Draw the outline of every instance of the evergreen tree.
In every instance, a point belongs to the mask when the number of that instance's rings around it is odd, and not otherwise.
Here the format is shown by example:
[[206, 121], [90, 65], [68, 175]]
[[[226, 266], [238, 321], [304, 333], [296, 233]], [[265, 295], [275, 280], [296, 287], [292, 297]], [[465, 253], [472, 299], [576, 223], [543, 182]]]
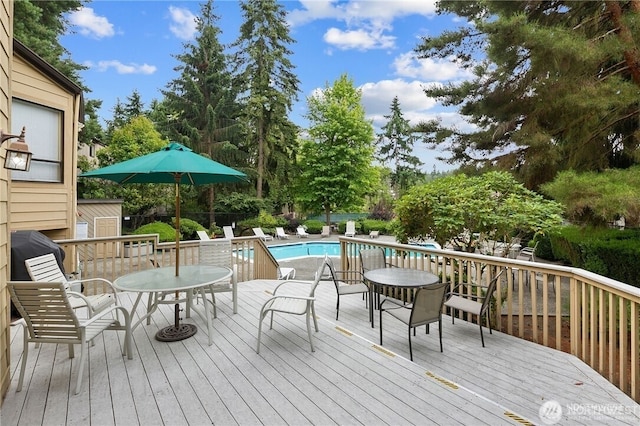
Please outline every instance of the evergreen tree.
[[361, 210], [366, 196], [371, 194], [377, 189], [378, 175], [377, 169], [372, 165], [374, 157], [374, 134], [372, 124], [365, 119], [365, 113], [361, 103], [361, 92], [354, 87], [353, 81], [343, 74], [331, 87], [327, 86], [321, 93], [310, 97], [308, 101], [308, 118], [311, 124], [308, 132], [310, 139], [303, 141], [301, 149], [301, 171], [297, 184], [296, 197], [301, 206], [309, 211], [316, 212], [320, 205], [323, 210], [329, 225], [331, 211], [356, 209]]
[[[174, 69], [180, 74], [178, 78], [172, 80], [162, 92], [165, 97], [161, 108], [172, 118], [164, 123], [171, 138], [190, 147], [197, 152], [203, 153], [219, 162], [232, 166], [240, 166], [246, 156], [234, 143], [239, 132], [239, 126], [237, 121], [238, 107], [235, 101], [236, 95], [232, 86], [232, 80], [223, 46], [219, 42], [220, 29], [217, 25], [219, 18], [214, 12], [213, 0], [210, 0], [202, 5], [200, 15], [197, 19], [197, 35], [193, 43], [184, 44], [184, 53], [175, 56], [181, 63]], [[214, 185], [209, 185], [204, 191], [211, 224], [215, 221], [214, 210]], [[226, 185], [227, 189], [233, 186]]]
[[408, 120], [404, 119], [397, 95], [393, 100], [390, 107], [391, 114], [383, 116], [389, 121], [381, 128], [382, 132], [378, 136], [378, 151], [379, 159], [384, 163], [393, 162], [391, 178], [391, 182], [395, 198], [401, 196], [404, 191], [418, 182], [424, 176], [420, 169], [423, 164], [418, 157], [412, 154], [414, 149], [414, 144], [417, 139]]
[[[447, 128], [437, 123], [422, 123], [427, 142], [446, 144], [451, 154], [450, 161], [466, 165], [489, 165], [516, 171], [527, 185], [533, 188], [553, 178], [558, 170], [573, 168], [577, 170], [601, 170], [611, 167], [626, 167], [638, 161], [639, 132], [640, 64], [640, 0], [627, 1], [569, 1], [535, 2], [477, 1], [470, 2], [444, 1], [439, 2], [439, 13], [452, 13], [467, 19], [468, 24], [456, 31], [448, 31], [437, 37], [425, 37], [416, 50], [421, 57], [455, 58], [459, 65], [475, 72], [473, 81], [428, 88], [425, 93], [457, 108], [477, 130], [465, 133], [456, 128]], [[481, 55], [487, 59], [478, 62]]]
[[284, 7], [274, 0], [247, 0], [240, 3], [244, 17], [239, 36], [232, 46], [237, 50], [234, 57], [236, 84], [239, 90], [243, 107], [242, 117], [247, 133], [247, 142], [255, 157], [256, 183], [256, 196], [262, 199], [264, 187], [268, 187], [269, 167], [275, 167], [277, 177], [286, 179], [283, 170], [282, 158], [291, 159], [295, 150], [297, 128], [287, 119], [293, 103], [297, 98], [299, 82], [289, 57], [293, 53], [287, 46], [294, 42], [289, 33]]
[[26, 0], [14, 1], [14, 14], [13, 18], [14, 28], [14, 37], [20, 41], [84, 90], [89, 90], [83, 85], [78, 72], [88, 68], [75, 62], [70, 58], [70, 53], [59, 43], [59, 37], [65, 34], [68, 24], [64, 15], [79, 8], [88, 1], [66, 0], [48, 1]]

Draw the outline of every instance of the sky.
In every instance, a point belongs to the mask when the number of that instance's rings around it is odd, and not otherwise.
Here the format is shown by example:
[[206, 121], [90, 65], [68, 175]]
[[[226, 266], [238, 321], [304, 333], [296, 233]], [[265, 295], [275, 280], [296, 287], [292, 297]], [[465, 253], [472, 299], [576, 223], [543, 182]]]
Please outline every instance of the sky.
[[[469, 127], [454, 110], [444, 107], [425, 95], [423, 88], [430, 85], [461, 81], [470, 77], [468, 72], [457, 67], [454, 60], [418, 59], [414, 51], [422, 37], [439, 35], [442, 31], [463, 25], [454, 16], [435, 15], [435, 0], [303, 0], [281, 2], [285, 8], [291, 36], [296, 42], [289, 46], [293, 52], [291, 59], [300, 83], [299, 99], [294, 105], [290, 119], [305, 129], [309, 124], [305, 118], [307, 98], [317, 90], [331, 85], [345, 73], [362, 92], [362, 105], [377, 134], [386, 122], [394, 96], [398, 97], [403, 116], [413, 124], [436, 118], [447, 124], [464, 128]], [[99, 115], [103, 122], [112, 118], [114, 105], [119, 101], [123, 104], [134, 91], [138, 92], [145, 107], [149, 107], [152, 100], [162, 100], [161, 91], [170, 81], [179, 77], [175, 56], [183, 52], [185, 43], [192, 43], [195, 35], [195, 18], [199, 15], [202, 1], [145, 0], [129, 1], [94, 0], [68, 16], [69, 32], [61, 38], [61, 43], [70, 53], [71, 59], [89, 68], [80, 73], [84, 83], [92, 91], [85, 93], [85, 99], [98, 99], [103, 101]], [[238, 2], [230, 0], [214, 1], [215, 13], [220, 17], [218, 24], [222, 32], [219, 40], [223, 45], [236, 41], [243, 18]], [[450, 170], [455, 167], [436, 160], [442, 153], [416, 143], [414, 152], [423, 162], [425, 172]]]

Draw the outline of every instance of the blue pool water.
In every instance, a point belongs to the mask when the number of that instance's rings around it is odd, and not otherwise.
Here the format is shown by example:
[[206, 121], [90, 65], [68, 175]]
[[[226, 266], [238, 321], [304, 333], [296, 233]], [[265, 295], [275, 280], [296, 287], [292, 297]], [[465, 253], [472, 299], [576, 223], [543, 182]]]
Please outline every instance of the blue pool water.
[[270, 252], [272, 253], [276, 260], [285, 260], [309, 256], [324, 256], [325, 254], [334, 257], [340, 257], [340, 244], [337, 242], [305, 242], [299, 243], [268, 246]]
[[[332, 257], [340, 257], [340, 242], [302, 242], [298, 243], [275, 245], [267, 247], [277, 261], [288, 260], [310, 256], [324, 256], [325, 254]], [[438, 248], [434, 245], [429, 243], [423, 243], [419, 245], [428, 248]], [[251, 251], [248, 257], [252, 257], [253, 253]]]

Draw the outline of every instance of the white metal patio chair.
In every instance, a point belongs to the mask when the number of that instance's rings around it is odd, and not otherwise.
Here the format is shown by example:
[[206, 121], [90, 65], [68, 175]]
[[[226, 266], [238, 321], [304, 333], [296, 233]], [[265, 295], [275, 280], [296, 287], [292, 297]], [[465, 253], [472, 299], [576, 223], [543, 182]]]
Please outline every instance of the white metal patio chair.
[[[260, 350], [263, 321], [267, 315], [271, 315], [269, 329], [273, 329], [273, 317], [275, 312], [284, 314], [305, 315], [307, 332], [312, 353], [314, 350], [311, 331], [311, 318], [313, 318], [316, 333], [318, 330], [318, 325], [314, 307], [315, 295], [315, 291], [324, 273], [326, 262], [322, 262], [315, 274], [315, 278], [313, 282], [303, 281], [295, 281], [287, 280], [277, 285], [273, 292], [273, 296], [264, 303], [260, 312], [258, 331], [258, 338], [256, 351], [259, 355]], [[283, 289], [294, 285], [303, 286], [307, 286], [308, 291], [306, 296], [287, 294], [283, 292]]]
[[[68, 280], [60, 268], [54, 255], [50, 253], [25, 260], [25, 266], [32, 280], [39, 282], [59, 282], [64, 283], [69, 295], [69, 302], [74, 309], [86, 307], [90, 317], [114, 304], [118, 306], [117, 292], [110, 281], [102, 278], [95, 278], [79, 280]], [[83, 283], [87, 285], [92, 284], [92, 290], [85, 289], [84, 294], [82, 290]]]
[[233, 313], [237, 314], [237, 265], [233, 264], [232, 259], [233, 250], [230, 239], [212, 239], [207, 241], [200, 241], [199, 252], [199, 264], [226, 267], [232, 269], [232, 275], [229, 280], [219, 282], [213, 285], [213, 292], [211, 295], [211, 302], [213, 306], [214, 318], [217, 317], [215, 293], [222, 292], [232, 292]]
[[197, 234], [200, 240], [210, 240], [210, 238], [207, 232], [202, 230], [200, 231], [196, 231]]
[[81, 386], [88, 343], [106, 330], [125, 330], [125, 338], [122, 353], [132, 360], [131, 325], [129, 312], [122, 306], [112, 306], [99, 312], [87, 319], [79, 319], [76, 315], [66, 288], [66, 283], [60, 282], [9, 281], [8, 286], [11, 297], [16, 307], [24, 320], [24, 333], [23, 352], [17, 391], [21, 391], [23, 383], [27, 362], [29, 343], [44, 344], [48, 343], [67, 344], [69, 348], [69, 357], [74, 358], [74, 344], [81, 344], [81, 352], [77, 372], [75, 394], [79, 393]]

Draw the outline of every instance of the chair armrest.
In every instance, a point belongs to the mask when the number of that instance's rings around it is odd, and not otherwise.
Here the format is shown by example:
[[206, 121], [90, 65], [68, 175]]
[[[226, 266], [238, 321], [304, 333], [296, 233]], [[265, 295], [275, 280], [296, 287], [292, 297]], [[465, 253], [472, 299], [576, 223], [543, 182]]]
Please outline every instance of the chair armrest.
[[[383, 311], [402, 308], [407, 309], [412, 309], [413, 304], [407, 304], [402, 301], [398, 299], [392, 298], [385, 298], [380, 304], [380, 309]], [[383, 309], [383, 306], [385, 302], [389, 302], [395, 305], [395, 307], [391, 307], [389, 308]]]
[[86, 278], [88, 279], [72, 280], [68, 281], [68, 284], [71, 285], [81, 284], [95, 282], [106, 284], [111, 289], [114, 294], [118, 291], [114, 287], [112, 282], [106, 279], [102, 278]]
[[275, 295], [278, 290], [282, 287], [288, 284], [298, 284], [309, 285], [313, 284], [313, 281], [309, 281], [289, 280], [285, 280], [278, 284], [273, 291], [272, 294]]

